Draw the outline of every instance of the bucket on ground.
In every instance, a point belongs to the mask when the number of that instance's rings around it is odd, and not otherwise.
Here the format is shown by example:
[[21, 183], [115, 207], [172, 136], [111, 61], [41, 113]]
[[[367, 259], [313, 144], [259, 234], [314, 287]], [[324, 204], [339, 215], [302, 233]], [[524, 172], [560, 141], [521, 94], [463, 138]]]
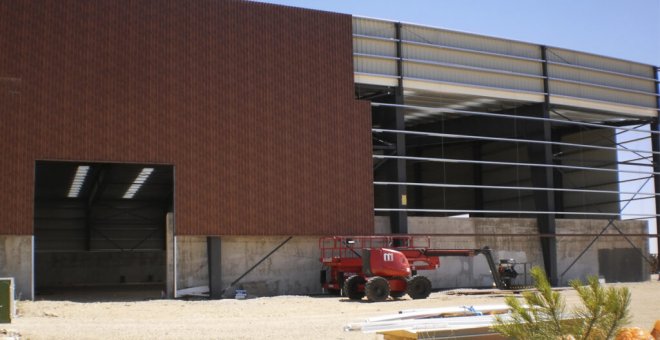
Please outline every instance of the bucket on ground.
[[245, 290], [236, 290], [235, 293], [235, 299], [246, 299], [247, 297], [247, 291]]

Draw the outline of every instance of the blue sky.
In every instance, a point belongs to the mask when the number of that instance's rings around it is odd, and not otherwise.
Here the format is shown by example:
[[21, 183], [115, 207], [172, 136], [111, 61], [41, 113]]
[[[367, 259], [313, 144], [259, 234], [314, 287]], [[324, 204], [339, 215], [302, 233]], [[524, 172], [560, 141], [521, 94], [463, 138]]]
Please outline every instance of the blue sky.
[[385, 0], [265, 0], [265, 2], [344, 13], [362, 16], [414, 23], [553, 46], [571, 49], [640, 62], [660, 66], [660, 0], [557, 0], [549, 1], [527, 0], [409, 0], [405, 1]]

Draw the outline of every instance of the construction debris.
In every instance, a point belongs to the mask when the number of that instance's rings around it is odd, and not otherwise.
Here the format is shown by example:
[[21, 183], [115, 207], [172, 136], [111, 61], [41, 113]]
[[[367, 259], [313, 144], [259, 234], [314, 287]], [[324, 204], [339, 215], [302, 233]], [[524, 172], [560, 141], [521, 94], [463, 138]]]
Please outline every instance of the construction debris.
[[[536, 289], [532, 287], [523, 287], [519, 288], [516, 288], [504, 290], [500, 289], [460, 289], [450, 290], [443, 293], [450, 295], [491, 295], [495, 296], [506, 295], [513, 295], [528, 291], [533, 291]], [[571, 290], [571, 287], [556, 287], [551, 290], [556, 291]]]
[[423, 309], [403, 310], [395, 314], [380, 316], [367, 319], [366, 322], [350, 324], [345, 327], [344, 331], [361, 331], [365, 333], [375, 333], [382, 334], [385, 339], [418, 339], [421, 335], [425, 338], [446, 339], [458, 337], [465, 338], [488, 336], [489, 340], [502, 338], [490, 328], [495, 320], [495, 315], [508, 313], [511, 309], [506, 305], [496, 305], [469, 306]]
[[200, 286], [196, 287], [192, 287], [178, 290], [177, 289], [175, 297], [179, 298], [190, 297], [208, 297], [209, 295], [209, 286]]
[[510, 290], [492, 289], [456, 289], [454, 290], [446, 291], [445, 294], [450, 295], [510, 295], [519, 294], [524, 291], [531, 290], [529, 289], [514, 289]]
[[21, 337], [20, 333], [13, 331], [5, 329], [0, 329], [0, 340], [17, 340], [21, 338]]

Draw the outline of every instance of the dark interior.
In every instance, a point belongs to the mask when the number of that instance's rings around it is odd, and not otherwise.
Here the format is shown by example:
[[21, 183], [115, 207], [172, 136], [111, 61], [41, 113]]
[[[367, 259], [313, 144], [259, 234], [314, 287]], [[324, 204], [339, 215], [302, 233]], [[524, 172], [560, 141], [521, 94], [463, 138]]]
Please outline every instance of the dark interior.
[[[73, 162], [37, 161], [35, 171], [34, 228], [35, 242], [35, 285], [37, 297], [56, 299], [59, 293], [70, 293], [72, 287], [76, 287], [77, 296], [81, 296], [80, 291], [101, 292], [108, 296], [115, 296], [121, 292], [130, 292], [131, 297], [135, 295], [136, 286], [153, 287], [153, 293], [144, 293], [158, 296], [165, 283], [165, 261], [166, 217], [169, 212], [173, 212], [173, 165], [159, 165]], [[131, 186], [133, 195], [127, 195]]]

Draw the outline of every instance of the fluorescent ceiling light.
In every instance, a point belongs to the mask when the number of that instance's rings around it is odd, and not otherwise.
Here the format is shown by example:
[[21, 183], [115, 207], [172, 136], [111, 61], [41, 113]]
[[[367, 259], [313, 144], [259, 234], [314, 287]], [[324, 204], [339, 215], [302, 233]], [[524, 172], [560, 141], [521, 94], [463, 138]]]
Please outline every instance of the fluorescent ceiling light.
[[155, 169], [153, 168], [143, 168], [141, 172], [140, 172], [126, 192], [123, 197], [125, 199], [132, 199], [149, 177]]
[[88, 173], [90, 166], [80, 165], [78, 167], [73, 180], [70, 187], [67, 197], [72, 198], [77, 198], [84, 183], [86, 177]]

